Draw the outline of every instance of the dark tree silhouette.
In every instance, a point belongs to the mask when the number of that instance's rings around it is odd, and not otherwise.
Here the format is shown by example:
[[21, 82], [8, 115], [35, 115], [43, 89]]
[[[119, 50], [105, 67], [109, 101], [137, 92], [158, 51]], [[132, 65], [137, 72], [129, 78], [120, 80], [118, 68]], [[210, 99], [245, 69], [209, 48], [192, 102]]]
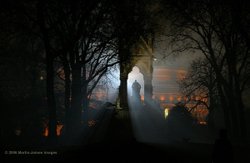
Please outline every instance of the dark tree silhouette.
[[52, 51], [53, 50], [52, 47], [49, 34], [48, 28], [46, 23], [45, 14], [44, 16], [45, 7], [46, 7], [44, 2], [40, 1], [37, 4], [37, 22], [40, 28], [43, 42], [44, 42], [44, 45], [46, 57], [46, 84], [47, 98], [49, 114], [49, 126], [48, 124], [49, 130], [49, 138], [53, 139], [57, 136], [56, 133], [57, 122], [56, 111], [56, 105], [54, 91], [54, 63], [53, 63], [55, 56]]
[[[242, 99], [243, 92], [246, 90], [246, 83], [249, 83], [249, 59], [248, 32], [247, 27], [249, 23], [247, 16], [249, 13], [247, 9], [250, 3], [237, 2], [217, 3], [213, 1], [201, 1], [193, 3], [182, 1], [175, 2], [173, 1], [169, 1], [168, 16], [169, 20], [172, 20], [171, 26], [174, 28], [168, 36], [172, 37], [173, 48], [175, 52], [194, 51], [203, 54], [215, 73], [216, 79], [216, 83], [221, 105], [223, 108], [227, 127], [231, 134], [237, 136], [246, 137], [246, 128], [244, 112], [245, 108]], [[247, 34], [247, 35], [243, 37], [241, 28]], [[234, 8], [241, 9], [236, 11], [237, 10]]]
[[216, 88], [215, 74], [212, 68], [206, 60], [199, 58], [192, 62], [188, 72], [186, 76], [182, 79], [181, 78], [178, 82], [180, 86], [180, 91], [186, 99], [186, 101], [184, 101], [185, 105], [188, 104], [194, 105], [190, 108], [192, 109], [196, 108], [199, 105], [205, 106], [209, 111], [209, 125], [210, 123], [212, 127], [213, 125], [213, 120], [211, 119], [212, 115], [213, 117], [214, 109], [220, 105], [218, 98], [218, 92]]
[[[0, 11], [1, 21], [0, 35], [1, 41], [0, 45], [1, 47], [0, 56], [1, 64], [0, 69], [1, 73], [0, 82], [0, 92], [2, 108], [1, 118], [1, 122], [4, 126], [5, 131], [2, 132], [3, 134], [8, 133], [8, 130], [12, 132], [17, 128], [20, 128], [21, 136], [30, 135], [31, 137], [37, 132], [33, 132], [31, 128], [34, 124], [39, 124], [42, 118], [47, 113], [44, 111], [45, 85], [44, 74], [45, 70], [43, 45], [37, 34], [38, 28], [33, 26], [33, 23], [27, 20], [27, 18], [23, 13], [23, 9], [18, 3], [14, 3], [14, 1], [1, 1], [1, 13]], [[37, 130], [43, 130], [38, 125]], [[40, 131], [40, 136], [43, 134]]]
[[[107, 0], [99, 0], [89, 1], [79, 0], [72, 2], [67, 0], [63, 1], [18, 1], [14, 0], [8, 2], [6, 6], [12, 6], [17, 14], [14, 21], [27, 22], [33, 29], [29, 31], [37, 36], [36, 37], [42, 41], [43, 45], [41, 50], [45, 55], [46, 75], [42, 76], [46, 83], [47, 100], [49, 117], [49, 137], [53, 138], [56, 137], [56, 125], [58, 118], [56, 114], [57, 110], [55, 95], [55, 79], [58, 67], [58, 59], [62, 63], [65, 83], [64, 88], [65, 94], [66, 124], [66, 132], [68, 127], [68, 133], [77, 132], [81, 125], [82, 115], [82, 108], [85, 116], [84, 118], [87, 122], [88, 101], [92, 91], [105, 73], [109, 71], [111, 67], [119, 63], [123, 72], [122, 65], [128, 61], [131, 54], [131, 50], [141, 37], [147, 38], [147, 36], [152, 34], [152, 29], [148, 20], [150, 16], [147, 11], [147, 1], [133, 1], [125, 0], [121, 3], [114, 2]], [[24, 18], [18, 20], [19, 16]]]
[[120, 104], [122, 108], [128, 108], [127, 103], [127, 83], [126, 74], [132, 68], [130, 64], [131, 57], [136, 47], [141, 40], [146, 40], [147, 43], [154, 39], [154, 31], [153, 27], [155, 27], [154, 21], [153, 19], [155, 15], [151, 13], [150, 7], [155, 1], [141, 0], [123, 0], [121, 1], [116, 1], [114, 4], [114, 25], [118, 43], [117, 47], [119, 56], [120, 66], [120, 85], [119, 90]]
[[102, 77], [110, 68], [118, 63], [117, 57], [115, 33], [112, 24], [112, 19], [109, 7], [108, 8], [109, 2], [105, 0], [85, 1], [78, 0], [73, 2], [69, 1], [56, 1], [43, 3], [47, 8], [43, 10], [44, 22], [47, 28], [47, 36], [48, 40], [45, 41], [51, 49], [55, 57], [59, 57], [61, 59], [64, 71], [65, 87], [66, 126], [66, 131], [71, 135], [75, 135], [74, 133], [79, 131], [82, 119], [82, 111], [84, 111], [84, 119], [86, 124], [87, 122], [88, 104], [89, 96]]
[[169, 114], [167, 117], [167, 123], [170, 134], [174, 135], [175, 139], [179, 139], [179, 137], [181, 141], [189, 141], [193, 131], [194, 126], [196, 123], [196, 119], [192, 117], [190, 110], [181, 103], [177, 103], [174, 107], [170, 109]]

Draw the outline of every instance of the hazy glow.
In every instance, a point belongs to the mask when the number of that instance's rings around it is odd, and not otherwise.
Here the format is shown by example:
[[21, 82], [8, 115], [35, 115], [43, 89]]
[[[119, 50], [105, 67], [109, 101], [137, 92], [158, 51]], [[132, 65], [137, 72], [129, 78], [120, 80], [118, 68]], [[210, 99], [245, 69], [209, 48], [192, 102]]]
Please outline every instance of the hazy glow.
[[165, 108], [164, 113], [164, 115], [165, 119], [166, 119], [169, 113], [169, 109], [167, 108]]
[[129, 74], [128, 76], [127, 85], [128, 96], [132, 96], [132, 85], [135, 80], [137, 80], [141, 86], [141, 90], [140, 92], [141, 96], [144, 96], [144, 81], [143, 76], [140, 72], [138, 67], [135, 66]]
[[177, 70], [177, 79], [180, 80], [184, 78], [185, 78], [187, 71], [183, 70]]
[[91, 127], [92, 127], [96, 125], [96, 121], [94, 120], [89, 120], [88, 122], [88, 126]]
[[113, 71], [112, 69], [112, 74], [109, 74], [108, 77], [109, 77], [111, 82], [111, 87], [109, 84], [108, 88], [107, 86], [108, 90], [107, 100], [111, 102], [115, 102], [117, 98], [118, 94], [118, 90], [120, 85], [120, 73], [119, 69], [114, 69]]
[[185, 69], [176, 67], [177, 68], [170, 68], [163, 66], [157, 66], [155, 65], [153, 70], [153, 92], [155, 99], [159, 99], [162, 102], [167, 102], [174, 103], [178, 101], [180, 102], [184, 98], [180, 97], [179, 89], [179, 85], [177, 83], [178, 80], [184, 78], [187, 72]]
[[144, 101], [144, 95], [141, 95], [141, 100]]
[[177, 100], [179, 103], [182, 99], [182, 97], [180, 96], [179, 97], [178, 95]]
[[15, 135], [20, 136], [22, 131], [20, 130], [22, 129], [16, 129], [15, 131]]
[[160, 96], [160, 100], [163, 101], [165, 100], [165, 97], [164, 96]]
[[102, 101], [102, 100], [104, 101], [115, 102], [117, 98], [118, 94], [118, 90], [120, 83], [120, 78], [119, 80], [120, 74], [119, 69], [117, 68], [115, 68], [109, 71], [111, 72], [109, 73], [105, 76], [103, 76], [101, 80], [98, 84], [93, 91], [91, 95], [91, 98], [94, 99]]
[[[211, 140], [208, 134], [202, 134], [205, 132], [199, 132], [199, 129], [194, 128], [189, 126], [189, 124], [182, 120], [177, 116], [173, 114], [173, 117], [170, 113], [171, 109], [177, 104], [175, 103], [182, 102], [188, 100], [188, 98], [181, 95], [179, 86], [177, 81], [184, 78], [187, 72], [188, 65], [187, 60], [191, 60], [194, 59], [190, 57], [186, 59], [180, 58], [177, 62], [169, 63], [163, 62], [159, 59], [157, 60], [154, 59], [152, 86], [153, 86], [153, 102], [148, 102], [146, 106], [140, 100], [136, 101], [131, 98], [131, 86], [135, 79], [144, 87], [143, 77], [138, 68], [134, 67], [132, 72], [129, 75], [127, 84], [128, 88], [129, 104], [129, 110], [131, 118], [136, 139], [141, 142], [152, 143], [165, 143], [182, 142], [184, 138], [189, 139], [193, 142], [207, 142]], [[195, 108], [191, 114], [197, 118], [200, 125], [205, 125], [205, 118], [208, 113], [204, 110], [197, 110]], [[141, 97], [143, 93], [141, 89]], [[213, 142], [213, 137], [211, 139]]]
[[203, 121], [199, 122], [200, 125], [207, 125], [207, 122]]
[[[58, 125], [57, 126], [56, 130], [57, 136], [59, 136], [61, 135], [61, 131], [63, 127], [64, 126], [60, 124]], [[49, 132], [48, 127], [46, 127], [43, 134], [45, 137], [48, 137]]]
[[107, 76], [111, 81], [111, 83], [112, 87], [117, 88], [119, 87], [120, 83], [120, 78], [119, 80], [120, 74], [120, 73], [119, 69], [115, 69], [111, 71], [113, 72], [107, 75]]
[[173, 96], [170, 96], [169, 99], [171, 102], [175, 99], [174, 98]]

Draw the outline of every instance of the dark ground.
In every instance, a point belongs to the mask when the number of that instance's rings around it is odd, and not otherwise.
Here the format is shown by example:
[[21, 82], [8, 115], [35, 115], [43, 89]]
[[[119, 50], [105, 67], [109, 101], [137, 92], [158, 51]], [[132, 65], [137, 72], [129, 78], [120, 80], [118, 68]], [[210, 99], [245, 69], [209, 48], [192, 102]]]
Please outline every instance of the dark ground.
[[[36, 146], [1, 146], [1, 159], [5, 162], [21, 162], [19, 161], [32, 162], [115, 162], [128, 163], [132, 162], [139, 163], [151, 162], [153, 163], [162, 162], [171, 163], [182, 162], [189, 163], [187, 162], [211, 163], [213, 144], [202, 144], [187, 142], [174, 142], [167, 144], [151, 144], [139, 142], [134, 138], [130, 120], [126, 116], [126, 112], [122, 118], [118, 118], [109, 112], [108, 113], [109, 116], [103, 116], [105, 117], [102, 121], [101, 125], [94, 131], [87, 145], [72, 146], [58, 145], [54, 146], [44, 145], [40, 147]], [[244, 145], [235, 145], [234, 147], [235, 163], [246, 163], [250, 162], [250, 147], [243, 144]], [[5, 152], [9, 152], [9, 154], [5, 154]], [[16, 155], [12, 153], [16, 151]], [[105, 130], [102, 128], [108, 128]], [[39, 152], [35, 154], [34, 152]]]

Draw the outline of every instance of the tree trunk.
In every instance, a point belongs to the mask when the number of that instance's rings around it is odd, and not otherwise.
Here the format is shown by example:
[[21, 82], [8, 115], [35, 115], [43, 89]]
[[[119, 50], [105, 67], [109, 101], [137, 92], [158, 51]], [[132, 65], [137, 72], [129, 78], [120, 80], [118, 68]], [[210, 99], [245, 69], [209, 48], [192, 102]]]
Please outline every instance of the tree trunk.
[[70, 111], [72, 116], [70, 120], [72, 121], [70, 129], [73, 134], [78, 134], [79, 129], [80, 131], [81, 123], [82, 105], [81, 99], [82, 100], [81, 82], [81, 69], [79, 65], [75, 64], [72, 68], [72, 94], [71, 107]]
[[237, 104], [238, 108], [237, 110], [238, 112], [239, 121], [240, 127], [239, 125], [240, 129], [240, 135], [244, 140], [247, 136], [247, 132], [246, 121], [245, 116], [244, 105], [242, 101], [242, 99], [240, 96], [239, 99], [236, 100], [238, 105]]
[[57, 125], [56, 110], [56, 106], [54, 92], [54, 75], [53, 60], [52, 56], [51, 56], [47, 54], [46, 57], [46, 62], [47, 68], [46, 66], [47, 76], [47, 97], [49, 113], [49, 124], [48, 128], [49, 132], [49, 138], [55, 139], [54, 138], [57, 136], [56, 131]]
[[121, 63], [120, 66], [120, 82], [119, 91], [120, 107], [123, 109], [128, 109], [128, 98], [127, 87], [127, 83], [128, 75], [125, 69], [126, 67], [125, 68], [124, 63]]
[[120, 80], [119, 93], [120, 107], [123, 109], [128, 109], [128, 98], [127, 87], [128, 71], [130, 64], [129, 66], [130, 58], [129, 60], [131, 53], [130, 55], [130, 50], [125, 48], [129, 48], [123, 45], [127, 44], [122, 41], [120, 42], [119, 43], [119, 51], [120, 69]]
[[[234, 136], [236, 138], [237, 138], [241, 135], [239, 135], [240, 131], [239, 124], [239, 120], [237, 114], [237, 104], [235, 100], [234, 95], [229, 95], [228, 96], [229, 102], [230, 112], [231, 110], [230, 114], [232, 122], [233, 137]], [[231, 93], [233, 94], [233, 92]]]
[[72, 115], [69, 114], [71, 114], [70, 109], [70, 104], [71, 92], [70, 87], [71, 89], [70, 73], [70, 69], [69, 64], [66, 57], [64, 57], [63, 60], [64, 71], [65, 77], [65, 97], [64, 101], [65, 109], [65, 124], [64, 124], [66, 129], [66, 133], [64, 134], [68, 135], [70, 134], [67, 129], [70, 128], [70, 120]]
[[241, 138], [245, 139], [247, 135], [247, 131], [245, 115], [244, 106], [242, 98], [242, 94], [240, 90], [240, 86], [238, 78], [236, 78], [235, 83], [236, 94], [235, 99], [236, 104], [237, 108], [237, 115], [239, 120], [240, 136]]
[[244, 107], [241, 96], [239, 77], [237, 71], [237, 64], [236, 62], [237, 58], [236, 51], [235, 53], [233, 46], [232, 48], [228, 48], [228, 56], [227, 60], [228, 66], [229, 86], [228, 90], [232, 90], [229, 92], [228, 91], [229, 102], [232, 110], [231, 114], [233, 122], [234, 128], [234, 132], [236, 137], [240, 139], [247, 135], [246, 134], [246, 127], [244, 113]]
[[48, 131], [49, 131], [48, 135], [50, 139], [52, 139], [56, 138], [56, 129], [57, 125], [56, 114], [56, 105], [54, 93], [54, 70], [53, 63], [54, 57], [51, 52], [51, 49], [49, 37], [47, 29], [45, 25], [43, 10], [45, 6], [43, 1], [39, 1], [39, 3], [37, 3], [37, 13], [38, 23], [41, 31], [45, 49], [46, 55], [46, 69], [47, 77], [46, 75], [47, 80], [46, 82], [47, 100], [49, 116], [49, 120]]
[[82, 80], [83, 80], [82, 85], [82, 92], [83, 108], [83, 119], [84, 125], [86, 125], [88, 121], [88, 107], [89, 109], [88, 105], [89, 103], [88, 94], [88, 84], [86, 80], [86, 68], [85, 66], [87, 65], [83, 65]]
[[220, 99], [221, 106], [220, 104], [221, 108], [222, 107], [224, 115], [225, 126], [231, 136], [232, 133], [233, 135], [231, 119], [230, 114], [230, 109], [224, 93], [223, 92], [222, 87], [219, 81], [217, 83], [217, 87]]

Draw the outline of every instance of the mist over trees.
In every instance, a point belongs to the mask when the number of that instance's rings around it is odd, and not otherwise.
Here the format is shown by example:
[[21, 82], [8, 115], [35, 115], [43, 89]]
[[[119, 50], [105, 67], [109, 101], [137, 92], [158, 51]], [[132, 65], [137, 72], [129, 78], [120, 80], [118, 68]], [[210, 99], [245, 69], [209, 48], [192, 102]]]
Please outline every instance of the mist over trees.
[[[29, 59], [20, 67], [30, 66], [24, 70], [31, 71], [31, 88], [21, 87], [25, 91], [30, 90], [30, 93], [34, 93], [37, 88], [43, 88], [39, 85], [34, 84], [38, 82], [44, 86], [43, 89], [46, 90], [46, 96], [44, 90], [41, 98], [47, 101], [48, 129], [48, 137], [54, 139], [57, 135], [56, 131], [58, 116], [58, 104], [55, 95], [55, 83], [58, 77], [64, 81], [64, 97], [65, 123], [66, 135], [73, 140], [75, 135], [79, 135], [82, 123], [86, 124], [88, 119], [88, 110], [89, 98], [92, 92], [101, 79], [117, 65], [129, 60], [131, 54], [131, 50], [135, 43], [142, 37], [147, 37], [148, 34], [152, 34], [152, 30], [149, 25], [146, 8], [147, 4], [140, 1], [123, 1], [119, 3], [108, 0], [101, 0], [87, 1], [83, 0], [71, 1], [66, 0], [62, 1], [18, 1], [13, 0], [2, 2], [1, 22], [5, 25], [1, 30], [2, 46], [7, 51], [2, 51], [3, 55], [8, 55], [7, 59], [11, 59], [8, 54], [15, 55], [11, 50], [19, 51], [20, 59]], [[9, 68], [12, 65], [4, 61]], [[18, 73], [21, 77], [23, 79], [23, 73]], [[18, 93], [22, 97], [24, 92]], [[18, 91], [17, 86], [13, 90]], [[7, 90], [2, 89], [1, 93]], [[27, 44], [29, 40], [31, 45]], [[11, 77], [14, 72], [11, 71]], [[29, 97], [35, 97], [30, 94]], [[9, 47], [12, 43], [13, 47]], [[7, 92], [11, 92], [10, 88]]]
[[[172, 53], [181, 55], [195, 53], [200, 55], [199, 59], [194, 60], [186, 77], [180, 81], [182, 93], [190, 100], [186, 102], [195, 102], [196, 106], [202, 104], [206, 106], [211, 114], [218, 108], [223, 109], [226, 127], [230, 132], [230, 134], [238, 138], [246, 138], [247, 133], [246, 118], [245, 114], [246, 108], [243, 98], [245, 92], [249, 91], [250, 69], [250, 58], [249, 54], [250, 42], [250, 20], [249, 3], [243, 1], [218, 3], [212, 0], [206, 0], [190, 2], [183, 0], [176, 1], [172, 0], [166, 1], [156, 0], [152, 1], [146, 0], [124, 0], [120, 1], [106, 0], [35, 0], [31, 1], [5, 0], [0, 3], [0, 73], [0, 100], [3, 101], [4, 109], [0, 109], [2, 113], [2, 134], [20, 126], [25, 127], [29, 120], [36, 125], [45, 118], [48, 123], [48, 137], [55, 141], [57, 134], [58, 118], [63, 119], [66, 137], [73, 141], [77, 135], [81, 133], [89, 118], [89, 102], [94, 89], [110, 73], [117, 67], [122, 73], [131, 69], [129, 63], [133, 54], [141, 40], [148, 41], [147, 39], [154, 41], [155, 37], [163, 33], [167, 41], [167, 47], [172, 50]], [[56, 93], [58, 89], [63, 95], [63, 101], [58, 102]], [[121, 81], [120, 88], [120, 94], [122, 88], [127, 87], [126, 79]], [[11, 127], [5, 126], [6, 121], [11, 121]], [[60, 88], [56, 85], [58, 80], [62, 84]], [[200, 95], [199, 99], [191, 98], [196, 95]], [[19, 105], [23, 109], [17, 110]], [[61, 112], [65, 112], [62, 118]], [[121, 101], [122, 104], [128, 101]]]
[[[88, 97], [102, 77], [108, 70], [111, 67], [118, 63], [116, 45], [114, 32], [114, 28], [112, 28], [112, 21], [110, 13], [110, 10], [104, 2], [105, 1], [94, 1], [90, 2], [78, 1], [72, 2], [66, 1], [65, 3], [61, 2], [57, 2], [56, 4], [40, 4], [43, 5], [48, 5], [47, 9], [54, 5], [54, 8], [45, 12], [47, 10], [41, 10], [38, 16], [43, 22], [40, 22], [40, 27], [45, 30], [44, 38], [49, 40], [44, 40], [44, 45], [48, 41], [52, 43], [52, 45], [48, 45], [60, 58], [63, 64], [65, 82], [66, 126], [66, 131], [74, 136], [74, 132], [78, 132], [81, 126], [82, 112], [84, 108], [85, 121], [87, 121], [88, 107]], [[47, 36], [46, 32], [53, 33], [52, 37]], [[58, 40], [55, 46], [53, 40]], [[44, 7], [38, 6], [38, 10]], [[44, 11], [47, 17], [44, 17], [43, 13]], [[44, 29], [45, 25], [48, 28]], [[88, 10], [85, 9], [86, 6]]]
[[[166, 4], [166, 14], [170, 23], [170, 29], [168, 35], [172, 42], [173, 51], [178, 53], [183, 52], [199, 52], [204, 58], [210, 73], [205, 74], [201, 71], [196, 71], [198, 78], [192, 79], [194, 82], [198, 82], [196, 86], [202, 85], [204, 88], [204, 85], [208, 91], [208, 86], [205, 85], [203, 78], [211, 79], [210, 74], [213, 74], [215, 84], [218, 95], [220, 105], [223, 109], [225, 118], [226, 127], [234, 137], [246, 137], [246, 133], [245, 108], [243, 100], [242, 101], [243, 92], [247, 90], [247, 85], [249, 85], [249, 27], [249, 13], [248, 11], [249, 3], [242, 1], [217, 2], [215, 1], [197, 1], [193, 2], [185, 1], [169, 1], [164, 4]], [[201, 64], [199, 68], [203, 68]]]

